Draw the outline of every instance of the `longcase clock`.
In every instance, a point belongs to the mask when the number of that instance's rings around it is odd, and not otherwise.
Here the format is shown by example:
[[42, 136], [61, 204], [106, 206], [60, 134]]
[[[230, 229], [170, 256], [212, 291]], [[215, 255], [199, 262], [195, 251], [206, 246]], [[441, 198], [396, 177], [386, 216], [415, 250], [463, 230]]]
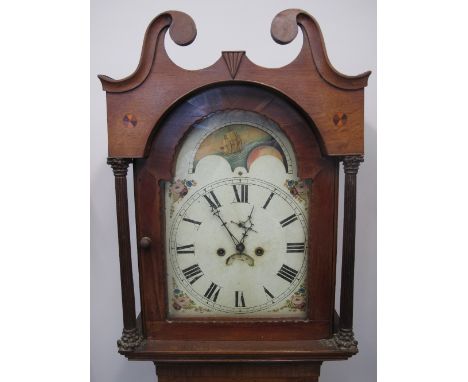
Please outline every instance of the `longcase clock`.
[[[119, 352], [131, 360], [147, 360], [155, 363], [159, 381], [318, 381], [322, 361], [347, 359], [357, 353], [357, 342], [352, 331], [356, 177], [363, 155], [364, 91], [370, 72], [352, 77], [337, 73], [328, 60], [319, 26], [313, 17], [300, 10], [285, 10], [272, 21], [271, 34], [276, 43], [287, 44], [295, 38], [300, 26], [305, 39], [298, 58], [285, 67], [274, 69], [260, 67], [251, 62], [243, 51], [227, 51], [210, 67], [195, 71], [184, 70], [173, 63], [165, 51], [164, 40], [167, 30], [178, 45], [188, 45], [195, 39], [196, 29], [192, 19], [184, 13], [172, 11], [157, 16], [148, 27], [138, 68], [133, 74], [121, 80], [99, 76], [107, 96], [109, 151], [108, 163], [114, 170], [116, 197], [124, 330], [118, 342]], [[132, 273], [126, 175], [129, 164], [133, 164], [141, 311], [137, 318]], [[337, 217], [340, 161], [345, 171], [345, 190], [340, 315], [334, 310], [336, 269]]]

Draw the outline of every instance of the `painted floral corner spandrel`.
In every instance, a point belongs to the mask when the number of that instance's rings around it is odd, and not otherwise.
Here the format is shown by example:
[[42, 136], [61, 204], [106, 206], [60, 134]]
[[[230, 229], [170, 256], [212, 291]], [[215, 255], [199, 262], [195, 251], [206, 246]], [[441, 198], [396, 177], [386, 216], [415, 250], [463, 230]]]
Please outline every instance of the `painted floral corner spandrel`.
[[306, 289], [302, 284], [299, 289], [279, 307], [269, 311], [272, 312], [278, 312], [282, 310], [286, 309], [291, 312], [301, 311], [305, 311], [306, 307]]
[[288, 179], [290, 180], [286, 180], [284, 184], [288, 189], [291, 195], [297, 200], [306, 204], [308, 199], [307, 197], [310, 186], [312, 182], [308, 179], [304, 180], [298, 180]]
[[212, 310], [198, 306], [189, 296], [178, 287], [174, 279], [173, 281], [174, 288], [173, 292], [172, 305], [175, 310], [181, 311], [185, 310], [189, 310], [200, 313], [210, 312]]
[[185, 197], [187, 195], [190, 188], [198, 184], [193, 180], [182, 179], [178, 179], [169, 184], [169, 196], [172, 201], [170, 212], [170, 217], [172, 217], [174, 210], [174, 204]]

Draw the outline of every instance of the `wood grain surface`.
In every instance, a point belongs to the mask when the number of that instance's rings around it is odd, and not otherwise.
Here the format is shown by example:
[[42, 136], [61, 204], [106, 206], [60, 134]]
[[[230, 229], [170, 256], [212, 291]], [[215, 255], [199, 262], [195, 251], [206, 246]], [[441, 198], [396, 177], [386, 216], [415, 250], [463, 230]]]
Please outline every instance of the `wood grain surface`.
[[[303, 32], [303, 47], [297, 58], [288, 65], [280, 68], [265, 68], [252, 63], [244, 54], [234, 76], [225, 57], [220, 57], [212, 66], [199, 70], [185, 70], [174, 64], [167, 55], [164, 44], [164, 37], [168, 29], [176, 44], [187, 45], [196, 38], [196, 29], [192, 19], [184, 13], [172, 11], [161, 14], [152, 21], [146, 32], [139, 65], [133, 74], [121, 80], [115, 80], [103, 75], [98, 76], [107, 95], [107, 114], [109, 141], [109, 156], [140, 158], [147, 154], [148, 141], [167, 110], [175, 106], [186, 97], [198, 92], [205, 87], [230, 81], [257, 84], [280, 92], [287, 97], [313, 121], [319, 132], [325, 154], [334, 156], [363, 154], [363, 128], [364, 96], [363, 89], [367, 84], [370, 71], [357, 76], [345, 76], [333, 68], [328, 58], [319, 26], [313, 17], [300, 10], [286, 10], [277, 15], [273, 21], [271, 31], [273, 39], [283, 44], [292, 41], [299, 26]], [[333, 122], [336, 113], [347, 115], [346, 124], [338, 126]], [[123, 121], [128, 113], [136, 119], [136, 124], [131, 127]]]
[[[167, 31], [176, 44], [183, 46], [193, 42], [197, 33], [193, 20], [183, 12], [171, 11], [158, 15], [148, 26], [144, 39], [140, 61], [134, 73], [119, 81], [103, 75], [98, 76], [106, 93], [109, 161], [115, 171], [124, 328], [140, 333], [135, 346], [119, 349], [129, 359], [155, 361], [160, 382], [199, 381], [260, 381], [281, 382], [318, 381], [322, 361], [348, 359], [357, 352], [354, 342], [352, 331], [353, 315], [354, 254], [356, 183], [357, 164], [364, 153], [364, 92], [370, 72], [351, 77], [338, 72], [330, 62], [319, 25], [313, 17], [302, 10], [290, 9], [279, 13], [271, 24], [271, 36], [278, 44], [287, 44], [296, 38], [300, 27], [303, 33], [303, 43], [300, 53], [292, 63], [280, 68], [264, 68], [253, 63], [243, 51], [225, 51], [212, 66], [199, 70], [186, 70], [174, 64], [165, 50], [164, 39]], [[172, 180], [177, 153], [184, 138], [196, 122], [214, 112], [231, 109], [254, 111], [276, 122], [291, 142], [298, 162], [298, 177], [313, 181], [313, 191], [309, 196], [309, 223], [308, 240], [310, 244], [307, 273], [308, 310], [306, 320], [268, 320], [228, 318], [168, 319], [165, 253], [164, 198], [163, 182]], [[126, 166], [132, 160], [134, 165], [134, 177], [140, 295], [142, 312], [137, 325], [130, 255], [126, 182]], [[334, 309], [339, 176], [339, 161], [344, 159], [346, 173], [345, 208], [341, 307], [341, 319]], [[344, 329], [341, 343], [336, 341], [336, 333]]]
[[[186, 100], [167, 115], [152, 138], [148, 158], [134, 160], [134, 176], [138, 240], [143, 237], [151, 238], [151, 248], [140, 248], [139, 254], [141, 302], [144, 333], [147, 338], [161, 339], [248, 340], [290, 340], [327, 338], [331, 336], [334, 313], [334, 283], [336, 255], [336, 220], [338, 177], [338, 159], [322, 155], [316, 127], [301, 113], [279, 94], [248, 84], [225, 84], [212, 88], [208, 88]], [[310, 244], [308, 266], [308, 318], [304, 321], [268, 321], [229, 319], [218, 320], [204, 319], [179, 321], [167, 319], [167, 293], [163, 204], [164, 189], [162, 182], [171, 180], [173, 176], [173, 165], [181, 142], [195, 122], [215, 111], [229, 109], [253, 110], [278, 123], [290, 140], [299, 164], [299, 176], [303, 179], [310, 179], [314, 186], [309, 202], [309, 240]]]

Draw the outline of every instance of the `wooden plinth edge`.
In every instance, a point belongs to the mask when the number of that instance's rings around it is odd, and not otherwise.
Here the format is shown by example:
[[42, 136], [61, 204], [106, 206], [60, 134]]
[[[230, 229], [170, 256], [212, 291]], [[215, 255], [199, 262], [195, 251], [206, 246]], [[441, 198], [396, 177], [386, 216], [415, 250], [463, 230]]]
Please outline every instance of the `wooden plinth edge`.
[[260, 364], [232, 363], [228, 364], [224, 363], [212, 364], [207, 363], [203, 364], [181, 364], [177, 365], [156, 363], [156, 370], [159, 382], [172, 382], [187, 381], [196, 382], [201, 381], [205, 382], [209, 381], [224, 382], [253, 382], [257, 381], [280, 382], [294, 382], [305, 381], [310, 382], [317, 381], [320, 373], [321, 362], [308, 362], [310, 363], [290, 364]]
[[157, 340], [145, 339], [136, 350], [121, 353], [131, 360], [149, 360], [157, 362], [185, 363], [208, 362], [212, 363], [253, 362], [257, 363], [288, 362], [307, 362], [333, 360], [344, 360], [354, 355], [353, 351], [339, 349], [332, 339], [295, 341], [192, 341], [170, 340]]

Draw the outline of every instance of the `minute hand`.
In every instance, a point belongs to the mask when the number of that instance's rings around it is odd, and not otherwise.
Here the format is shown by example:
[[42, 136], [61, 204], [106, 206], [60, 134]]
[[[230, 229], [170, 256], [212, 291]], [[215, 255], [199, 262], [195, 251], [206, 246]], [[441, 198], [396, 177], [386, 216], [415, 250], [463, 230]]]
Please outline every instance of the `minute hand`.
[[235, 246], [236, 246], [240, 243], [238, 239], [234, 236], [227, 226], [227, 223], [221, 218], [219, 210], [215, 209], [211, 212], [213, 212], [213, 215], [217, 216], [220, 221], [221, 221], [222, 225], [227, 231], [231, 238]]

